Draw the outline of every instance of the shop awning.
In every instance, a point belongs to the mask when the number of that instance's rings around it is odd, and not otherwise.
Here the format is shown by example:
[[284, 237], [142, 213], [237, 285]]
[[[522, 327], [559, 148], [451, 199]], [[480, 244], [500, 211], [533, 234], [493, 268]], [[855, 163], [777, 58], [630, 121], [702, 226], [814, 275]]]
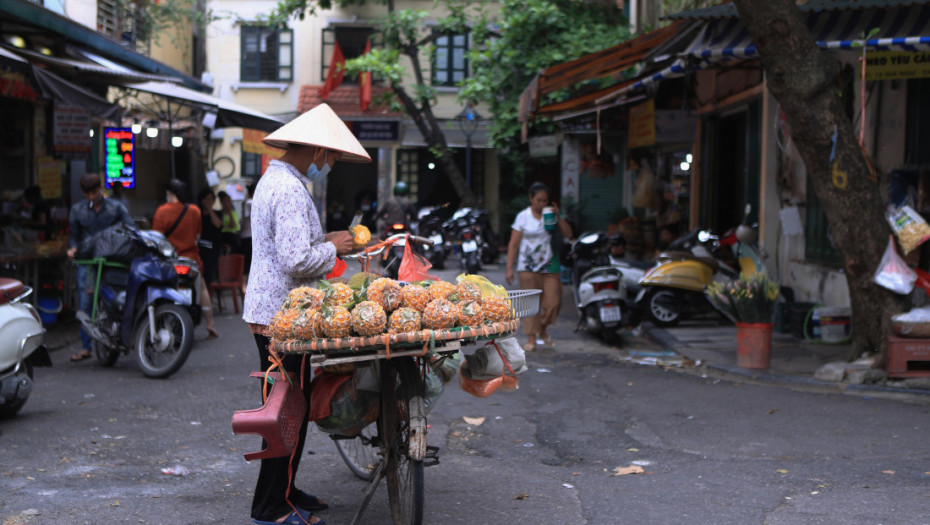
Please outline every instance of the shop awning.
[[212, 127], [216, 128], [233, 127], [239, 127], [264, 131], [274, 131], [285, 123], [277, 118], [257, 111], [244, 106], [174, 84], [162, 82], [146, 82], [135, 84], [127, 84], [121, 87], [127, 89], [145, 92], [160, 96], [183, 105], [199, 107], [209, 112], [216, 113], [216, 122]]
[[519, 117], [520, 122], [528, 122], [534, 114], [575, 109], [590, 105], [597, 94], [590, 93], [556, 104], [559, 110], [540, 108], [539, 103], [547, 94], [585, 82], [598, 80], [610, 77], [616, 77], [621, 73], [639, 63], [658, 47], [682, 32], [689, 22], [679, 21], [668, 26], [635, 38], [607, 49], [585, 55], [577, 59], [552, 66], [543, 71], [534, 78], [521, 95]]
[[[838, 9], [813, 11], [809, 5], [806, 10], [807, 25], [818, 46], [825, 50], [850, 50], [862, 47], [875, 50], [920, 51], [930, 50], [930, 6], [920, 5], [891, 8], [861, 9]], [[728, 17], [704, 21], [704, 28], [675, 62], [660, 71], [643, 76], [634, 84], [618, 89], [596, 101], [601, 104], [665, 79], [683, 76], [687, 72], [712, 67], [729, 61], [757, 58], [758, 52], [748, 32], [739, 18]], [[869, 39], [863, 38], [876, 28], [878, 32]]]
[[[145, 73], [122, 66], [110, 61], [105, 65], [87, 60], [82, 60], [44, 55], [30, 50], [18, 48], [8, 49], [32, 62], [46, 66], [67, 75], [79, 75], [83, 78], [96, 79], [106, 82], [134, 82], [157, 81], [177, 83], [182, 81], [176, 77]], [[98, 56], [99, 60], [106, 60]]]

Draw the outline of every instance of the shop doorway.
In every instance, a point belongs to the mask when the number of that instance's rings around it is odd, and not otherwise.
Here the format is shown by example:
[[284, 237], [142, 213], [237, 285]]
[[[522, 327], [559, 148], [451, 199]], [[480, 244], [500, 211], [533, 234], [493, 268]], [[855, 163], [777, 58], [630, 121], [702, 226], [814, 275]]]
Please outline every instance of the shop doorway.
[[[378, 173], [379, 157], [377, 148], [365, 148], [372, 160], [368, 163], [339, 162], [335, 164], [327, 179], [326, 193], [321, 200], [326, 209], [326, 230], [331, 231], [344, 229], [355, 212], [360, 210], [366, 213], [366, 222], [370, 222], [374, 217], [374, 213], [377, 209]], [[324, 215], [323, 210], [318, 210], [321, 216]], [[361, 210], [364, 205], [367, 209]]]
[[702, 202], [701, 217], [703, 225], [719, 233], [738, 226], [744, 219], [745, 204], [751, 204], [750, 222], [757, 221], [759, 202], [759, 103], [753, 103], [740, 110], [706, 120], [704, 127], [707, 161], [704, 172], [706, 176], [701, 191]]

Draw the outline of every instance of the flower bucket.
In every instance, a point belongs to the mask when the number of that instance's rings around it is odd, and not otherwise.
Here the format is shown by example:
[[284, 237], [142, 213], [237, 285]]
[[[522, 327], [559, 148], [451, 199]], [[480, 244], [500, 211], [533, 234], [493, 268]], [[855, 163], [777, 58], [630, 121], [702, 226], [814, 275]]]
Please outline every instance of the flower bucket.
[[766, 369], [770, 367], [771, 348], [773, 328], [773, 323], [736, 323], [737, 331], [737, 366], [741, 368], [754, 369]]

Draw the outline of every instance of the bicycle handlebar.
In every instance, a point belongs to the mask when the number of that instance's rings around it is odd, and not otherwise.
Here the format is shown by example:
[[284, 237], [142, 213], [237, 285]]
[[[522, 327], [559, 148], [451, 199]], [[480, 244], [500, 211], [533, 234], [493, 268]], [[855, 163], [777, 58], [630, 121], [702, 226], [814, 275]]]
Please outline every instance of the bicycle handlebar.
[[384, 240], [369, 247], [359, 252], [342, 256], [343, 259], [348, 259], [357, 260], [369, 258], [380, 254], [386, 249], [394, 244], [399, 240], [408, 238], [413, 241], [423, 244], [427, 244], [431, 245], [434, 243], [430, 239], [410, 234], [403, 233], [400, 233], [389, 236]]

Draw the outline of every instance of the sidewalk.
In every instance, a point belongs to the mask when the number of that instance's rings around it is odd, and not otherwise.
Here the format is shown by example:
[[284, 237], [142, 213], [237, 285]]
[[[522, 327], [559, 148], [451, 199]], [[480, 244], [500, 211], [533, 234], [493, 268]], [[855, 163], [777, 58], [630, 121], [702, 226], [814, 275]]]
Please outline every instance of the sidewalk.
[[849, 362], [851, 348], [849, 344], [830, 344], [799, 339], [789, 333], [774, 333], [773, 337], [770, 369], [745, 369], [737, 366], [735, 325], [714, 319], [702, 319], [693, 321], [684, 321], [676, 327], [660, 328], [648, 322], [642, 324], [644, 335], [666, 350], [675, 352], [696, 363], [697, 367], [720, 375], [786, 385], [866, 394], [875, 393], [930, 395], [930, 377], [902, 379], [889, 378], [884, 370], [871, 368], [871, 357]]

